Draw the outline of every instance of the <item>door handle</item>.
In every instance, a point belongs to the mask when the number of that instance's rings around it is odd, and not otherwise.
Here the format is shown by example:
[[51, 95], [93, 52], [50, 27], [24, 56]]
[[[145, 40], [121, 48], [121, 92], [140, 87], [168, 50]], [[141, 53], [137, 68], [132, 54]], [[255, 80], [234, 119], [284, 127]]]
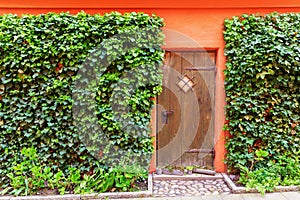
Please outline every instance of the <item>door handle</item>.
[[169, 111], [165, 110], [161, 112], [162, 116], [162, 123], [164, 124], [168, 124], [168, 116], [173, 114], [175, 112], [172, 110]]

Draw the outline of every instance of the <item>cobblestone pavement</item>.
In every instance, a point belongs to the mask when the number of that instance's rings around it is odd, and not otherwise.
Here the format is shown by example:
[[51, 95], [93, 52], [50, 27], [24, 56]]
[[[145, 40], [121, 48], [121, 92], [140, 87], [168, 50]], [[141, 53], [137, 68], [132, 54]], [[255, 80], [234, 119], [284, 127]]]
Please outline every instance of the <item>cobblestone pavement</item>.
[[224, 181], [223, 179], [218, 179], [214, 180], [154, 180], [153, 183], [153, 193], [154, 197], [164, 197], [185, 196], [212, 195], [227, 194], [231, 194], [230, 190], [227, 185]]

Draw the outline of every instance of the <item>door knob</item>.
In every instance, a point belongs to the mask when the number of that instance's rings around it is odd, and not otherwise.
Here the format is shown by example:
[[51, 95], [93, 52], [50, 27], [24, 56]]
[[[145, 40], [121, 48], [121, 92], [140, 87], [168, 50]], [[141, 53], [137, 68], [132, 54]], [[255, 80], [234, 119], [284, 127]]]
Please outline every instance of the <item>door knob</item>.
[[169, 111], [165, 110], [163, 111], [162, 112], [162, 123], [164, 124], [168, 124], [168, 116], [173, 114], [175, 112], [172, 110]]

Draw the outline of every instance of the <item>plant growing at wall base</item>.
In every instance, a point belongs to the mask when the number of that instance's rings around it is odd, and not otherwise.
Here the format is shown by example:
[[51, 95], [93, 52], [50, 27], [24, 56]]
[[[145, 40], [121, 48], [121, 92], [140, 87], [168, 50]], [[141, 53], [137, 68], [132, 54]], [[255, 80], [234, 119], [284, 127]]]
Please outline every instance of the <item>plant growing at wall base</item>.
[[38, 157], [36, 149], [32, 147], [29, 148], [23, 148], [21, 152], [22, 157], [22, 161], [19, 163], [16, 162], [12, 163], [13, 167], [12, 166], [13, 171], [7, 175], [10, 180], [10, 184], [6, 189], [2, 191], [3, 194], [8, 193], [16, 196], [21, 195], [31, 195], [36, 194], [44, 190], [57, 192], [53, 190], [57, 190], [61, 194], [65, 194], [65, 184], [66, 180], [62, 172], [53, 173], [51, 168], [46, 166], [42, 164]]
[[73, 167], [69, 167], [68, 172], [64, 174], [62, 171], [54, 173], [52, 169], [41, 162], [41, 160], [38, 156], [37, 151], [33, 146], [29, 148], [23, 148], [21, 152], [21, 163], [12, 163], [13, 167], [13, 171], [8, 175], [9, 183], [4, 190], [0, 191], [0, 195], [4, 195], [8, 194], [16, 196], [23, 196], [40, 194], [44, 195], [55, 194], [63, 194], [68, 193], [83, 194], [100, 193], [110, 191], [135, 191], [140, 189], [136, 185], [137, 181], [146, 180], [148, 172], [140, 166], [126, 166], [122, 165], [107, 169], [103, 169], [99, 165], [93, 174], [83, 174], [80, 170]]

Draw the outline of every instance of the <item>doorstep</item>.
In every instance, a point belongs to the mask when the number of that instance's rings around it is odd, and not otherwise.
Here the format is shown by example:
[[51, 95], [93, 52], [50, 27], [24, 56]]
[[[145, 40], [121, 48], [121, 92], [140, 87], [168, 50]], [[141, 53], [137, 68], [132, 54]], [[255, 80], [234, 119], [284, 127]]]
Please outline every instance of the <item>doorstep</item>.
[[168, 175], [160, 174], [162, 175], [153, 174], [153, 180], [186, 180], [210, 180], [223, 179], [223, 177], [221, 173], [216, 173], [215, 175], [211, 175], [195, 174], [194, 173], [191, 175], [185, 175], [181, 176], [177, 175]]

